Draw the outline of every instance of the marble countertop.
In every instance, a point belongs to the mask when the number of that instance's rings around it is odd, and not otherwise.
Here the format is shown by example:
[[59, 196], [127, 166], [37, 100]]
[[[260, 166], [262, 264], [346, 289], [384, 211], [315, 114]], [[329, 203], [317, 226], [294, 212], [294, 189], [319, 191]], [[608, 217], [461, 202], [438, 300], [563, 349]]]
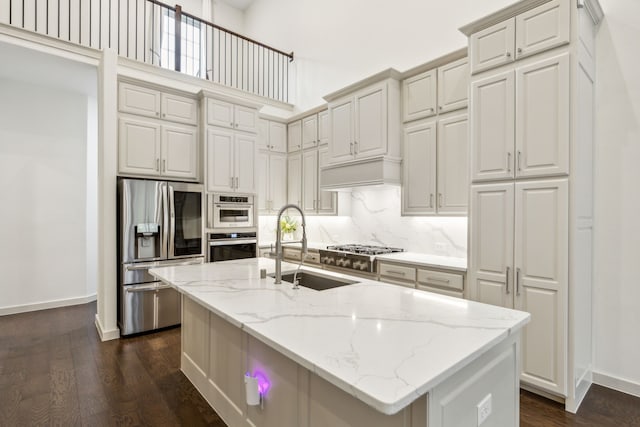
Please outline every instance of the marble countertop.
[[388, 261], [413, 264], [418, 266], [427, 267], [435, 267], [465, 272], [467, 271], [467, 260], [464, 258], [458, 258], [420, 253], [412, 252], [397, 252], [399, 253], [394, 253], [376, 256], [376, 259], [382, 261]]
[[[260, 279], [260, 269], [265, 268], [269, 274], [276, 270], [274, 261], [265, 257], [188, 266], [156, 268], [149, 272], [256, 338], [348, 393], [385, 414], [395, 414], [530, 321], [528, 313], [492, 306], [354, 277], [359, 283], [323, 291], [301, 288], [295, 291], [290, 284], [275, 285], [273, 278]], [[348, 276], [308, 267], [302, 269], [343, 278]], [[282, 262], [283, 272], [295, 269], [296, 265]]]
[[[322, 249], [326, 249], [329, 244], [326, 243], [314, 242], [309, 241], [307, 244], [308, 249], [312, 249], [317, 250]], [[268, 248], [272, 247], [275, 248], [275, 241], [261, 241], [257, 244], [259, 248]], [[301, 248], [301, 243], [293, 243], [289, 244], [287, 241], [283, 241], [283, 247], [296, 247]]]

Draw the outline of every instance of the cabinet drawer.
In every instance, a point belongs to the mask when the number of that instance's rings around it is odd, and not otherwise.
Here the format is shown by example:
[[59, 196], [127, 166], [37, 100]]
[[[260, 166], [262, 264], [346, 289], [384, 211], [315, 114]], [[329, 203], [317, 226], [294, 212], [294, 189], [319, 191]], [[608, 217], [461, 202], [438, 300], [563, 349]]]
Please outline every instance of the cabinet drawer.
[[313, 263], [316, 264], [320, 264], [320, 254], [317, 252], [310, 252], [312, 251], [308, 252], [305, 258], [305, 262]]
[[286, 259], [290, 259], [300, 261], [301, 259], [301, 251], [300, 249], [288, 248], [283, 248], [283, 257]]
[[463, 299], [463, 292], [454, 291], [433, 287], [422, 285], [418, 283], [416, 286], [417, 289], [420, 290], [436, 293], [438, 294], [450, 296]]
[[380, 277], [384, 276], [402, 280], [410, 281], [415, 282], [416, 278], [416, 269], [414, 268], [384, 263], [380, 262], [379, 265]]
[[417, 273], [417, 280], [419, 285], [435, 286], [440, 287], [454, 289], [459, 291], [463, 291], [463, 275], [430, 270], [419, 269]]

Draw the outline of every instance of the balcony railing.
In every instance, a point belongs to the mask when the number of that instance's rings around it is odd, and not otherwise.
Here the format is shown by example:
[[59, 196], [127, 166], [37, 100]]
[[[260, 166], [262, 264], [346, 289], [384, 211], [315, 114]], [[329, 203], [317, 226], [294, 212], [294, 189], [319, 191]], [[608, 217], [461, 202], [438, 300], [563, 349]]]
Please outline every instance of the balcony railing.
[[135, 60], [184, 73], [261, 96], [284, 102], [289, 102], [290, 64], [293, 60], [293, 53], [286, 53], [221, 27], [183, 11], [180, 5], [173, 7], [154, 0], [0, 0], [0, 21], [21, 28], [96, 49], [113, 48], [122, 56]]

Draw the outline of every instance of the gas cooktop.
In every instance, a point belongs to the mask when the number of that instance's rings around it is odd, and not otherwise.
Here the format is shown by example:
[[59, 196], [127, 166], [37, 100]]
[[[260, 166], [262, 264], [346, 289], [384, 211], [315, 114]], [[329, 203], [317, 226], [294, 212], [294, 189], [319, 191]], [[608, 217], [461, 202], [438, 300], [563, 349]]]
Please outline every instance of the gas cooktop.
[[339, 245], [327, 246], [327, 250], [331, 250], [349, 253], [365, 255], [378, 255], [399, 252], [403, 252], [405, 249], [380, 246], [369, 245], [353, 244], [347, 244], [343, 245]]

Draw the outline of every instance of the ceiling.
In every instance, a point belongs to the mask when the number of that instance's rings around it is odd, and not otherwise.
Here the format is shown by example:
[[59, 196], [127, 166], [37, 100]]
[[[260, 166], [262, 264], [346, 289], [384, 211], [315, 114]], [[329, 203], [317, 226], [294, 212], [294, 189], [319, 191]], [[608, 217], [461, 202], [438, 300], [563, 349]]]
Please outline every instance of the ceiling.
[[235, 8], [243, 11], [247, 9], [254, 1], [255, 0], [219, 0]]

